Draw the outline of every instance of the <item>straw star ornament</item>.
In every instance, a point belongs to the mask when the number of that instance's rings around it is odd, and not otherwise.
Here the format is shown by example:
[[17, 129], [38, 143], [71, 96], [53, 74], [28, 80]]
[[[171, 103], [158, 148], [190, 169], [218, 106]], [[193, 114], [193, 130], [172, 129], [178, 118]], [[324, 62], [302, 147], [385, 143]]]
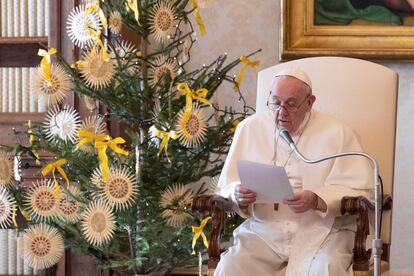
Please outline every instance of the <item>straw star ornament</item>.
[[109, 30], [114, 34], [119, 34], [122, 28], [122, 18], [121, 14], [117, 11], [113, 11], [109, 16], [108, 23]]
[[155, 59], [154, 64], [155, 65], [150, 66], [149, 71], [149, 84], [152, 86], [163, 86], [166, 84], [164, 78], [168, 78], [172, 80], [177, 76], [177, 64], [173, 58], [168, 59], [164, 56], [160, 56]]
[[11, 195], [9, 194], [5, 188], [1, 187], [0, 188], [0, 228], [7, 228], [11, 225], [12, 219], [13, 210], [13, 206], [15, 206], [15, 202]]
[[84, 213], [82, 217], [81, 228], [82, 232], [86, 239], [89, 243], [96, 246], [100, 246], [109, 242], [112, 238], [114, 233], [115, 227], [115, 217], [109, 205], [105, 203], [101, 200], [97, 200], [90, 203]]
[[192, 110], [185, 110], [181, 111], [178, 115], [178, 121], [176, 125], [176, 129], [179, 137], [180, 142], [185, 146], [190, 148], [199, 146], [205, 138], [207, 131], [207, 122], [204, 117], [203, 112], [199, 109], [197, 109], [193, 106]]
[[50, 67], [50, 81], [46, 79], [42, 71], [42, 68], [40, 67], [35, 71], [33, 83], [33, 89], [38, 96], [42, 97], [48, 106], [53, 106], [62, 102], [65, 98], [72, 90], [73, 87], [71, 79], [69, 77], [62, 68], [61, 66], [53, 62]]
[[86, 11], [86, 5], [81, 5], [74, 8], [70, 13], [68, 17], [67, 24], [67, 32], [69, 37], [74, 44], [78, 47], [82, 48], [85, 46], [92, 46], [94, 40], [90, 33], [90, 28], [96, 31], [100, 30], [102, 27], [99, 16], [96, 12], [88, 13]]
[[47, 138], [50, 142], [57, 142], [61, 140], [74, 143], [76, 140], [76, 136], [80, 126], [80, 117], [77, 111], [71, 106], [66, 105], [61, 109], [57, 106], [50, 109], [49, 110], [46, 116], [46, 122], [44, 126], [46, 130]]
[[118, 55], [119, 60], [118, 61], [122, 66], [122, 70], [126, 70], [127, 71], [129, 75], [133, 76], [139, 74], [141, 69], [139, 63], [137, 55], [139, 52], [135, 46], [131, 43], [127, 41], [121, 40], [115, 48], [115, 49], [111, 51], [111, 57], [115, 60]]
[[176, 13], [173, 7], [173, 2], [169, 1], [163, 0], [154, 5], [152, 9], [149, 14], [149, 18], [151, 34], [157, 42], [166, 42], [173, 35], [175, 31], [176, 19]]
[[81, 64], [80, 69], [81, 74], [87, 85], [96, 90], [102, 89], [108, 86], [113, 79], [114, 73], [115, 62], [110, 58], [106, 60], [105, 59], [102, 54], [102, 49], [94, 48], [84, 55], [83, 60], [79, 63]]
[[59, 198], [58, 203], [58, 213], [65, 221], [73, 223], [77, 223], [81, 218], [81, 212], [84, 205], [76, 200], [76, 198], [80, 193], [79, 188], [73, 185], [71, 185], [67, 188], [71, 196], [65, 193]]
[[56, 229], [49, 226], [45, 224], [37, 224], [30, 226], [25, 231], [23, 236], [24, 244], [24, 258], [28, 263], [32, 267], [36, 269], [43, 269], [48, 268], [56, 264], [62, 256], [64, 251], [64, 242], [62, 237], [60, 233]]
[[56, 193], [53, 181], [49, 179], [44, 179], [46, 180], [38, 181], [29, 187], [25, 196], [24, 197], [24, 204], [25, 208], [29, 213], [31, 217], [35, 219], [35, 221], [47, 221], [54, 220], [58, 215], [58, 206], [59, 198]]
[[193, 199], [193, 191], [181, 184], [176, 184], [169, 187], [162, 193], [161, 197], [160, 206], [165, 209], [161, 214], [166, 220], [167, 225], [171, 226], [176, 228], [181, 226], [186, 219], [191, 218], [191, 216], [188, 212]]
[[14, 165], [11, 158], [11, 154], [3, 151], [0, 151], [0, 187], [10, 187], [14, 185], [14, 181], [13, 174]]
[[121, 211], [126, 209], [130, 207], [136, 199], [138, 192], [137, 184], [135, 178], [134, 174], [125, 168], [115, 167], [117, 168], [110, 168], [108, 177], [105, 183], [102, 180], [102, 171], [99, 167], [93, 172], [91, 181], [98, 189], [98, 193], [96, 193], [96, 197], [104, 200], [104, 202], [115, 208], [116, 211]]

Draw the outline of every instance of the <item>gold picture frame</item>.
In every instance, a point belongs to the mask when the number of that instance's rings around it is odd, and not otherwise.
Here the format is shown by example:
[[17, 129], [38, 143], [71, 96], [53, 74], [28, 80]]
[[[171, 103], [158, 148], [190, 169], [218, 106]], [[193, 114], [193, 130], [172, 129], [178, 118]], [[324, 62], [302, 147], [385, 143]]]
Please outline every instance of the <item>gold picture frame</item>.
[[313, 56], [341, 56], [354, 57], [373, 60], [390, 61], [414, 61], [414, 26], [370, 25], [354, 25], [338, 26], [314, 25], [314, 0], [281, 0], [281, 19], [280, 60], [287, 60]]

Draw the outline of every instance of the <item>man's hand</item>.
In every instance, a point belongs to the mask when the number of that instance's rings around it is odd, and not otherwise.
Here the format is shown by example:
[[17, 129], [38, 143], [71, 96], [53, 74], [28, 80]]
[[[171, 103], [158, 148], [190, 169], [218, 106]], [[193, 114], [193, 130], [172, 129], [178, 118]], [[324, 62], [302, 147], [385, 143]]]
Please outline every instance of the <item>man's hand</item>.
[[256, 199], [257, 194], [253, 191], [241, 185], [239, 185], [235, 187], [235, 197], [239, 208], [243, 209], [248, 207], [248, 205], [253, 203], [257, 200]]
[[287, 205], [296, 213], [302, 213], [307, 211], [311, 209], [316, 209], [318, 201], [318, 196], [314, 193], [311, 191], [306, 190], [301, 192], [296, 192], [290, 197], [283, 199], [283, 203]]

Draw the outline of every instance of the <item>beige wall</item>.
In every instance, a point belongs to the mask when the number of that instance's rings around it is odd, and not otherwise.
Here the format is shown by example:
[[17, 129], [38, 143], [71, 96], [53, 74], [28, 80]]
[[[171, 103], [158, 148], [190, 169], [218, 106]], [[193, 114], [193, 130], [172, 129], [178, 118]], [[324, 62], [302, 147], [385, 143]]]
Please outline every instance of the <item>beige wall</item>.
[[[208, 64], [218, 55], [228, 52], [228, 56], [233, 59], [251, 52], [262, 47], [262, 52], [256, 55], [253, 59], [261, 59], [261, 64], [259, 70], [278, 63], [279, 23], [280, 8], [279, 0], [263, 0], [251, 1], [229, 0], [209, 0], [207, 8], [200, 10], [207, 29], [207, 35], [199, 38], [199, 42], [192, 52], [192, 65]], [[400, 74], [400, 88], [398, 104], [397, 134], [394, 201], [393, 226], [391, 257], [391, 273], [414, 273], [414, 251], [414, 241], [411, 237], [414, 233], [414, 207], [414, 186], [410, 172], [414, 167], [414, 120], [413, 116], [414, 112], [414, 68], [412, 64], [385, 64]], [[256, 77], [251, 70], [248, 70], [242, 84], [242, 88], [249, 104], [254, 107], [256, 86]], [[237, 98], [229, 87], [225, 86], [219, 92], [216, 101], [223, 103], [239, 105]]]
[[400, 79], [398, 103], [396, 149], [394, 177], [394, 202], [392, 235], [391, 258], [391, 271], [395, 273], [414, 273], [414, 239], [412, 238], [414, 234], [414, 183], [412, 175], [414, 167], [414, 84], [414, 68], [413, 64], [386, 64], [392, 69], [399, 73]]

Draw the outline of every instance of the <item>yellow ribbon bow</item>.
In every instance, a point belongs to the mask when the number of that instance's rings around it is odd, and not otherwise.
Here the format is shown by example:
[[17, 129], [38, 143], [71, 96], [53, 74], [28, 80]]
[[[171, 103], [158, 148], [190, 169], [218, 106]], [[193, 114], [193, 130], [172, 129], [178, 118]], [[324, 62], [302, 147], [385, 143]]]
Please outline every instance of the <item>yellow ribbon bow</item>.
[[[35, 141], [36, 141], [36, 137], [33, 133], [31, 120], [28, 120], [27, 124], [28, 126], [29, 142], [32, 147]], [[36, 164], [39, 165], [40, 165], [40, 159], [38, 154], [37, 151], [33, 150], [32, 151], [33, 154], [36, 158]]]
[[192, 254], [194, 255], [195, 253], [194, 248], [196, 244], [196, 242], [199, 238], [201, 236], [203, 240], [203, 243], [206, 248], [208, 248], [208, 241], [206, 236], [204, 232], [203, 231], [207, 223], [207, 222], [213, 217], [209, 216], [202, 220], [200, 226], [192, 226], [192, 231], [194, 234], [192, 242]]
[[237, 91], [244, 76], [245, 71], [247, 67], [251, 66], [255, 73], [256, 75], [257, 71], [257, 66], [261, 65], [259, 60], [254, 61], [250, 61], [248, 57], [244, 56], [241, 56], [240, 59], [241, 62], [243, 62], [243, 65], [238, 74], [236, 80], [236, 82], [233, 88], [234, 91]]
[[84, 61], [80, 60], [76, 61], [76, 62], [71, 64], [70, 67], [73, 69], [78, 69], [78, 70], [82, 69]]
[[55, 192], [58, 197], [61, 193], [61, 191], [55, 175], [55, 170], [57, 169], [58, 171], [66, 181], [69, 186], [70, 183], [65, 172], [62, 168], [61, 166], [67, 163], [67, 160], [65, 159], [59, 159], [59, 160], [53, 163], [47, 165], [43, 168], [41, 172], [43, 176], [45, 176], [50, 172], [52, 172], [53, 178], [54, 180]]
[[205, 25], [204, 24], [201, 17], [198, 6], [198, 0], [192, 0], [192, 4], [194, 8], [195, 15], [196, 21], [200, 29], [200, 32], [203, 37], [206, 33]]
[[233, 120], [232, 123], [233, 127], [229, 129], [231, 130], [230, 131], [234, 133], [237, 127], [237, 125], [241, 122], [238, 120]]
[[134, 13], [135, 20], [137, 21], [138, 26], [142, 26], [139, 21], [139, 9], [137, 0], [127, 0], [125, 4], [127, 10], [132, 10]]
[[128, 152], [118, 147], [118, 144], [122, 144], [126, 142], [122, 137], [117, 137], [113, 139], [108, 138], [107, 141], [103, 141], [95, 140], [95, 148], [97, 149], [98, 153], [98, 159], [99, 159], [102, 171], [102, 178], [103, 182], [106, 182], [109, 172], [108, 157], [106, 153], [106, 151], [108, 147], [113, 151], [119, 154], [125, 155], [128, 156]]
[[54, 48], [52, 48], [47, 51], [43, 49], [39, 49], [38, 51], [38, 55], [42, 57], [40, 65], [42, 73], [45, 79], [49, 82], [51, 82], [51, 55], [56, 54], [57, 50]]
[[192, 99], [195, 99], [203, 103], [211, 106], [212, 104], [206, 99], [205, 98], [208, 92], [208, 90], [204, 88], [199, 89], [196, 91], [191, 90], [188, 85], [187, 83], [178, 83], [177, 88], [182, 94], [186, 96], [186, 111], [188, 111], [192, 109]]
[[81, 139], [76, 146], [76, 150], [83, 145], [90, 142], [104, 141], [109, 139], [109, 136], [105, 134], [103, 134], [97, 135], [91, 132], [83, 130], [79, 130], [78, 133], [78, 137], [81, 138]]
[[116, 139], [111, 140], [110, 136], [104, 134], [96, 135], [91, 132], [83, 130], [78, 130], [78, 137], [82, 139], [79, 142], [76, 146], [76, 149], [85, 144], [91, 142], [95, 142], [95, 147], [98, 152], [98, 157], [103, 172], [103, 176], [102, 178], [104, 182], [106, 181], [109, 173], [108, 156], [107, 158], [106, 150], [109, 146], [114, 152], [125, 155], [128, 155], [128, 152], [125, 151], [117, 146], [117, 144], [121, 144], [126, 143], [124, 139], [120, 137], [114, 138]]
[[174, 131], [168, 131], [170, 132], [164, 131], [162, 131], [157, 129], [155, 133], [155, 136], [162, 138], [162, 142], [161, 142], [159, 151], [157, 155], [161, 155], [160, 154], [165, 147], [165, 152], [167, 152], [168, 143], [170, 138], [174, 140], [175, 140], [178, 138], [178, 134]]

